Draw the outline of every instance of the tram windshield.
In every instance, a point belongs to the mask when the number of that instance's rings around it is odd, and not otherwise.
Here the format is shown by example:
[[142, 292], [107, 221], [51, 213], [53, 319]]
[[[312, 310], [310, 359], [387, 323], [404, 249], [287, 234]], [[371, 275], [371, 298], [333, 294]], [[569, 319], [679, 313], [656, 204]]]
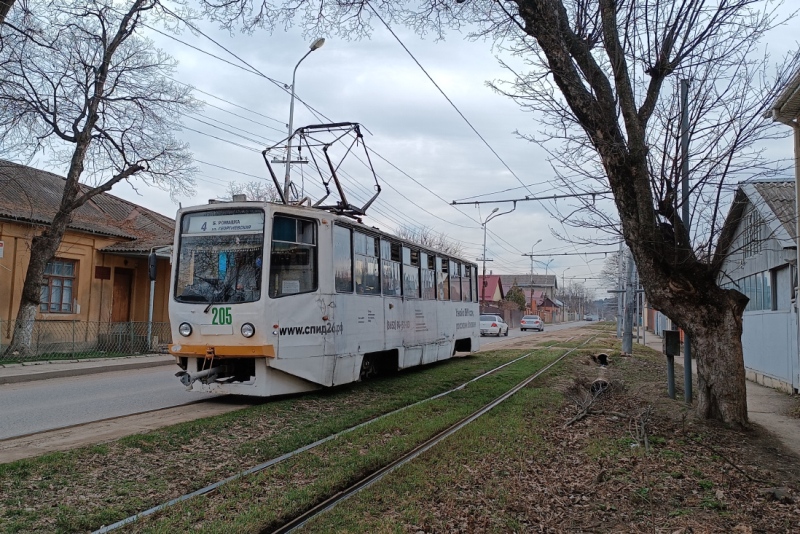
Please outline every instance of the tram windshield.
[[251, 302], [259, 300], [261, 295], [264, 231], [264, 212], [260, 210], [244, 209], [222, 209], [218, 210], [185, 214], [181, 221], [181, 235], [176, 269], [177, 275], [174, 297], [178, 302], [221, 304]]

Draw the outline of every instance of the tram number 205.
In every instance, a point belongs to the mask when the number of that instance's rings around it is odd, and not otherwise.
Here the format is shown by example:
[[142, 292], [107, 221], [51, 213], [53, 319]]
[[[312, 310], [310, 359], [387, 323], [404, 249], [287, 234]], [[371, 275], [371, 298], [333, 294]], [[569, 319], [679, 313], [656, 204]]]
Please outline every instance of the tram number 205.
[[212, 308], [212, 325], [228, 325], [232, 324], [232, 320], [231, 307], [219, 307], [215, 308]]

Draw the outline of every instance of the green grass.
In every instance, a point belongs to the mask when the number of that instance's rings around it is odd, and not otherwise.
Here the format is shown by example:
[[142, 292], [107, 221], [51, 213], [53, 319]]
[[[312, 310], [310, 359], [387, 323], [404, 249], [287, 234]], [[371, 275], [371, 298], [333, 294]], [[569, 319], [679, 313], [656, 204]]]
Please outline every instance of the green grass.
[[[149, 532], [170, 532], [199, 528], [204, 532], [253, 531], [275, 526], [331, 494], [341, 490], [367, 474], [374, 471], [495, 398], [542, 365], [542, 361], [524, 360], [506, 372], [487, 378], [453, 394], [391, 416], [289, 460], [249, 479], [236, 481], [227, 485], [217, 494], [185, 503], [140, 526], [142, 530]], [[422, 484], [440, 487], [448, 480], [429, 479], [436, 469], [417, 473], [407, 484]], [[514, 438], [528, 426], [521, 421], [516, 424], [505, 425], [499, 432], [506, 436], [506, 443], [513, 448]], [[496, 495], [497, 500], [503, 501], [503, 495]]]
[[[504, 350], [482, 353], [408, 371], [394, 376], [301, 396], [266, 401], [249, 408], [121, 439], [116, 442], [0, 465], [0, 485], [6, 510], [17, 506], [18, 501], [42, 503], [35, 513], [0, 517], [0, 530], [90, 530], [194, 490], [346, 428], [449, 389], [521, 355], [525, 352]], [[291, 462], [269, 471], [280, 489], [279, 507], [271, 513], [255, 512], [256, 524], [299, 510], [332, 488], [338, 488], [421, 441], [496, 396], [554, 357], [554, 351], [542, 351], [479, 381], [454, 394], [385, 419], [306, 454], [299, 466]], [[292, 477], [306, 469], [319, 481], [315, 486], [296, 490]], [[180, 517], [191, 517], [190, 524], [206, 513], [192, 502], [181, 507]], [[243, 490], [257, 478], [252, 477], [221, 492], [244, 491], [243, 499], [259, 499]], [[341, 472], [332, 472], [318, 461], [321, 454], [337, 456], [335, 464]], [[74, 495], [90, 496], [84, 500], [62, 498], [58, 492], [66, 487]], [[377, 441], [388, 446], [376, 448], [367, 445]], [[47, 479], [43, 487], [31, 481]]]

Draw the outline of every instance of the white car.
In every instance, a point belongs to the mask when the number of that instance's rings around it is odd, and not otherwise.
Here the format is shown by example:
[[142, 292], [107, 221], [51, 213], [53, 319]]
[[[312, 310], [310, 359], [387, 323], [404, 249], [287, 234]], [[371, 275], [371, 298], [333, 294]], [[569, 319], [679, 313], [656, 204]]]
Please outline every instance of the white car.
[[525, 315], [520, 322], [521, 331], [532, 330], [544, 331], [544, 323], [538, 315]]
[[488, 335], [494, 335], [498, 337], [502, 335], [508, 336], [509, 325], [499, 316], [497, 315], [480, 315], [480, 332], [481, 336]]

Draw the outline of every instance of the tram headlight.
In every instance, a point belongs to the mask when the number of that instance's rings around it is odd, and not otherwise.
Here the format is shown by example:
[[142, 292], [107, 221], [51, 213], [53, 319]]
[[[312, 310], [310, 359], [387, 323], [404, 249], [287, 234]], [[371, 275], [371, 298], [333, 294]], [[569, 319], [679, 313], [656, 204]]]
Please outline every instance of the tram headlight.
[[244, 323], [241, 328], [241, 332], [244, 337], [249, 338], [253, 336], [255, 332], [255, 326], [250, 323]]
[[192, 328], [190, 324], [185, 322], [180, 324], [179, 328], [179, 332], [182, 336], [186, 337], [190, 336], [192, 332]]

